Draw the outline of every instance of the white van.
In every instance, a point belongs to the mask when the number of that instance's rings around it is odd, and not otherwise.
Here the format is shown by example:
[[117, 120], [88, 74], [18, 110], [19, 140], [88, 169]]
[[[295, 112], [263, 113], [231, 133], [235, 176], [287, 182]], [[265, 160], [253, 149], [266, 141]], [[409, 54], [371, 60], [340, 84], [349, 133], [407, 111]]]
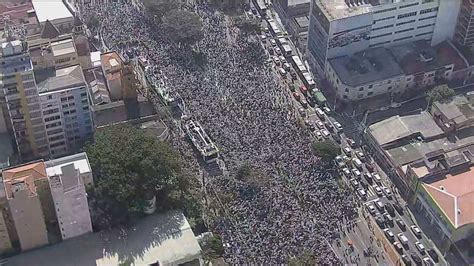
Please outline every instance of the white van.
[[403, 233], [399, 233], [398, 235], [398, 239], [399, 239], [402, 245], [407, 246], [408, 244], [408, 239]]
[[315, 110], [317, 115], [319, 116], [317, 117], [324, 118], [325, 113], [319, 108], [316, 108]]
[[353, 158], [353, 160], [352, 160], [354, 165], [360, 170], [362, 169], [363, 165], [361, 161], [357, 158]]
[[381, 184], [382, 182], [382, 180], [379, 174], [374, 174], [373, 177], [375, 181], [377, 184]]

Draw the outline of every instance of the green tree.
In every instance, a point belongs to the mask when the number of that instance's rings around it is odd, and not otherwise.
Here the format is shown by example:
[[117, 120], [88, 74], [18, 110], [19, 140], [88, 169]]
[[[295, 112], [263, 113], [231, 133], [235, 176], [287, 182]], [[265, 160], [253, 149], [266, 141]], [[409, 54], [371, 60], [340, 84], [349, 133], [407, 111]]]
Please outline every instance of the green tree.
[[173, 0], [143, 0], [143, 3], [145, 8], [147, 12], [150, 16], [154, 17], [160, 21], [165, 14], [173, 10], [175, 10], [179, 8], [179, 1]]
[[96, 133], [95, 138], [95, 143], [87, 146], [85, 150], [88, 155], [94, 176], [94, 187], [88, 192], [91, 198], [91, 206], [94, 210], [95, 224], [100, 227], [107, 227], [125, 222], [131, 217], [137, 214], [142, 214], [147, 205], [147, 201], [155, 195], [157, 199], [157, 206], [171, 207], [168, 200], [174, 192], [184, 188], [186, 181], [181, 178], [181, 163], [178, 154], [174, 152], [168, 144], [160, 141], [155, 137], [147, 134], [143, 131], [130, 126], [121, 125], [108, 127]]
[[193, 12], [182, 10], [173, 10], [167, 13], [162, 17], [163, 24], [169, 35], [173, 40], [180, 44], [191, 45], [197, 42], [203, 38], [202, 23], [199, 16]]
[[451, 88], [447, 87], [449, 86], [445, 84], [434, 87], [431, 91], [430, 90], [427, 94], [428, 100], [431, 106], [434, 102], [438, 101], [443, 102], [447, 101], [455, 95], [455, 91]]
[[330, 162], [335, 159], [335, 158], [339, 153], [340, 155], [340, 147], [338, 146], [333, 142], [329, 140], [324, 140], [326, 141], [319, 142], [317, 141], [313, 142], [312, 146], [314, 153], [324, 161], [326, 162]]
[[86, 23], [87, 27], [93, 29], [98, 27], [100, 22], [99, 21], [96, 17], [91, 17]]
[[207, 242], [204, 248], [204, 253], [205, 257], [209, 260], [215, 259], [221, 257], [224, 253], [224, 249], [221, 237], [219, 235], [215, 234], [207, 241]]

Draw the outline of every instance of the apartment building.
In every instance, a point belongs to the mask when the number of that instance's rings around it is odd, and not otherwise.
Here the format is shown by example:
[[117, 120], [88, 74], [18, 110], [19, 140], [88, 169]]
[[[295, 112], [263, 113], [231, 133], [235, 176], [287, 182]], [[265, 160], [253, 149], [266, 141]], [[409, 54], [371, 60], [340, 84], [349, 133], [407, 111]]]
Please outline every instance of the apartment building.
[[335, 90], [338, 98], [349, 101], [355, 101], [383, 94], [398, 94], [410, 90], [418, 90], [438, 83], [459, 80], [462, 84], [468, 75], [468, 64], [461, 55], [449, 41], [445, 41], [433, 47], [425, 40], [418, 41], [392, 46], [387, 48], [381, 47], [370, 48], [361, 52], [356, 53], [350, 56], [341, 56], [328, 60], [325, 69], [325, 76]]
[[[16, 250], [24, 251], [42, 246], [49, 243], [48, 236], [54, 236], [50, 239], [60, 238], [64, 240], [92, 232], [92, 227], [87, 197], [86, 188], [93, 186], [93, 176], [86, 153], [80, 153], [48, 161], [37, 161], [3, 170], [2, 175], [3, 179], [0, 183], [0, 255]], [[58, 230], [62, 235], [56, 235]]]
[[50, 69], [49, 73], [45, 74], [47, 77], [42, 81], [38, 83], [38, 87], [40, 102], [43, 113], [45, 127], [49, 145], [50, 153], [52, 157], [57, 157], [76, 152], [81, 148], [86, 141], [91, 139], [93, 133], [90, 106], [88, 98], [86, 82], [80, 65], [75, 65], [69, 67], [57, 69]]
[[39, 247], [47, 244], [48, 240], [47, 231], [40, 196], [42, 192], [38, 184], [47, 179], [46, 170], [44, 163], [40, 161], [4, 170], [2, 173], [4, 193], [2, 193], [4, 197], [3, 202], [6, 202], [2, 209], [7, 211], [7, 222], [12, 243], [19, 242], [19, 248], [23, 251]]
[[[29, 42], [29, 50], [33, 66], [34, 66], [35, 70], [39, 70], [53, 67], [54, 68], [59, 68], [79, 64], [79, 57], [73, 39], [71, 35], [59, 36], [50, 35], [45, 39], [33, 40]], [[54, 27], [48, 22], [45, 27]]]
[[379, 0], [375, 1], [359, 0], [354, 1], [338, 0], [312, 0], [308, 38], [307, 51], [308, 61], [313, 71], [322, 75], [327, 61], [332, 58], [349, 55], [374, 47], [383, 47], [421, 40], [428, 40], [433, 46], [447, 39], [451, 39], [454, 34], [454, 26], [460, 6], [459, 1], [425, 0]]
[[46, 169], [53, 201], [55, 207], [56, 215], [62, 238], [64, 240], [92, 232], [92, 226], [86, 192], [86, 188], [93, 185], [92, 173], [86, 153], [80, 153], [70, 156], [64, 157], [46, 162]]
[[463, 46], [473, 47], [474, 43], [474, 1], [470, 0], [462, 0], [461, 8], [459, 14], [454, 38], [455, 42]]
[[41, 108], [31, 61], [26, 48], [26, 43], [19, 41], [10, 41], [1, 44], [0, 73], [2, 81], [0, 87], [3, 92], [4, 109], [4, 117], [15, 140], [17, 149], [22, 160], [28, 160], [41, 157], [46, 157], [49, 155], [48, 142], [46, 137]]

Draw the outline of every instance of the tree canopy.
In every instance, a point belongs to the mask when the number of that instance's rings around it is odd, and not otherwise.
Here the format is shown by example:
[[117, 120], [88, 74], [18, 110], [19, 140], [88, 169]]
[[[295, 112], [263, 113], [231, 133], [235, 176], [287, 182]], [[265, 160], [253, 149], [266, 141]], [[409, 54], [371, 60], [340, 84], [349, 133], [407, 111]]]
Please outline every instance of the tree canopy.
[[157, 200], [157, 206], [169, 206], [168, 200], [171, 194], [185, 186], [185, 181], [181, 177], [181, 163], [178, 154], [174, 152], [168, 144], [160, 141], [155, 137], [147, 134], [143, 131], [130, 126], [121, 125], [108, 127], [96, 133], [95, 138], [95, 143], [87, 146], [85, 150], [88, 155], [94, 177], [94, 187], [88, 192], [91, 198], [91, 206], [97, 219], [95, 221], [99, 227], [106, 227], [124, 222], [135, 214], [141, 214], [148, 205], [146, 201], [156, 196]]
[[330, 162], [335, 159], [335, 158], [340, 152], [340, 147], [338, 146], [333, 142], [329, 140], [326, 140], [321, 142], [317, 141], [313, 142], [312, 146], [314, 153], [324, 161], [326, 162]]
[[174, 10], [178, 9], [179, 5], [179, 1], [173, 0], [143, 0], [143, 3], [145, 8], [149, 15], [155, 17], [160, 20], [167, 13], [173, 10]]
[[169, 35], [173, 40], [181, 44], [187, 45], [191, 45], [197, 42], [203, 38], [202, 23], [199, 16], [193, 12], [182, 10], [173, 10], [166, 13], [162, 18], [163, 24]]
[[434, 87], [431, 91], [430, 90], [427, 94], [428, 100], [431, 104], [438, 101], [443, 102], [448, 100], [454, 96], [456, 92], [445, 84]]

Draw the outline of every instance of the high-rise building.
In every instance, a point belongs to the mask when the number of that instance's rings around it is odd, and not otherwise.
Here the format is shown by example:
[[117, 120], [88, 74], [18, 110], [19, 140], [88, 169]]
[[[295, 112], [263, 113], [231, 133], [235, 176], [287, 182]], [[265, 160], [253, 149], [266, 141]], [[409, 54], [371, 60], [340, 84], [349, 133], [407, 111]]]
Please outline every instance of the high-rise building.
[[44, 122], [46, 129], [51, 156], [56, 157], [76, 151], [82, 147], [85, 141], [89, 140], [92, 136], [93, 131], [92, 120], [85, 79], [80, 64], [60, 69], [51, 69], [50, 76], [38, 84], [39, 96], [44, 118]]
[[4, 115], [9, 124], [10, 129], [14, 137], [19, 154], [22, 160], [29, 160], [41, 157], [47, 157], [49, 153], [48, 143], [46, 137], [42, 113], [39, 101], [39, 97], [35, 81], [32, 64], [26, 48], [26, 43], [19, 41], [9, 41], [1, 44], [0, 73], [1, 82], [0, 88], [3, 92], [3, 100], [6, 107]]
[[73, 155], [46, 162], [46, 170], [49, 180], [52, 197], [56, 211], [56, 215], [61, 234], [63, 240], [78, 236], [92, 232], [92, 226], [86, 192], [86, 187], [93, 185], [92, 173], [86, 153], [80, 153]]
[[349, 55], [374, 47], [383, 47], [421, 40], [429, 40], [433, 46], [447, 39], [451, 39], [454, 34], [455, 24], [460, 5], [459, 1], [427, 0], [377, 0], [373, 1], [363, 0], [348, 1], [344, 0], [312, 0], [311, 6], [307, 50], [308, 61], [312, 69], [320, 74], [324, 71], [328, 59]]
[[2, 201], [6, 202], [5, 208], [10, 222], [12, 223], [6, 226], [14, 229], [9, 231], [12, 242], [18, 241], [21, 250], [26, 250], [38, 247], [48, 243], [47, 231], [40, 199], [40, 194], [43, 192], [38, 189], [38, 184], [47, 179], [46, 170], [44, 163], [40, 161], [4, 170], [2, 173], [4, 192], [2, 192], [5, 198]]
[[454, 40], [459, 44], [463, 46], [474, 46], [474, 0], [463, 0], [462, 3], [458, 18], [455, 35]]

